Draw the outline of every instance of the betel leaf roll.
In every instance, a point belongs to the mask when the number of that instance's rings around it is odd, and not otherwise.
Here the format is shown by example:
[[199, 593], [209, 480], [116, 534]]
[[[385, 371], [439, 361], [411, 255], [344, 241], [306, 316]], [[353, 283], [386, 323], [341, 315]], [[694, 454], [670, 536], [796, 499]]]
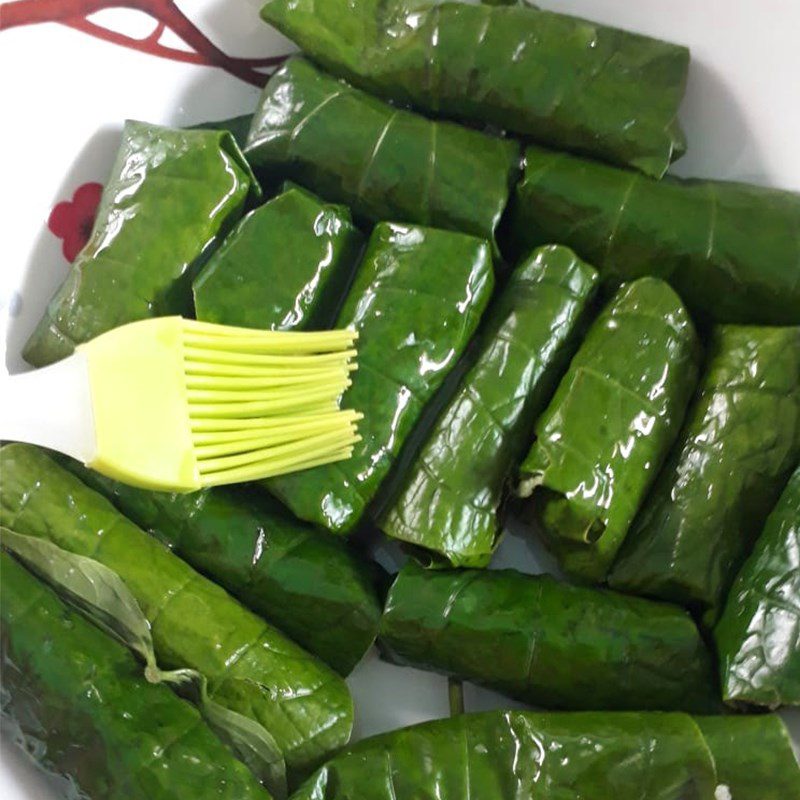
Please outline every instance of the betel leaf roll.
[[[290, 516], [271, 497], [227, 489], [211, 489], [184, 496], [144, 491], [107, 479], [75, 462], [66, 463], [83, 481], [108, 497], [124, 514], [172, 548], [182, 558], [235, 595], [238, 599], [342, 674], [348, 674], [370, 646], [376, 635], [381, 609], [369, 564], [339, 543]], [[363, 240], [344, 207], [327, 204], [299, 187], [291, 187], [244, 218], [212, 257], [193, 284], [198, 318], [218, 323], [287, 330], [328, 327], [349, 281]]]
[[3, 714], [18, 743], [34, 756], [41, 770], [64, 777], [64, 797], [90, 796], [110, 800], [168, 800], [178, 793], [199, 800], [269, 800], [269, 796], [243, 764], [239, 763], [207, 726], [196, 709], [163, 685], [151, 684], [144, 678], [143, 667], [123, 645], [91, 624], [5, 552], [0, 552], [0, 600]]
[[48, 539], [21, 534], [0, 526], [0, 545], [84, 614], [92, 623], [126, 645], [137, 657], [142, 666], [145, 678], [152, 683], [165, 683], [197, 705], [202, 717], [217, 735], [269, 791], [284, 799], [287, 793], [286, 764], [281, 751], [272, 736], [256, 721], [219, 704], [209, 697], [207, 677], [198, 671], [188, 668], [164, 671], [159, 665], [152, 639], [150, 622], [126, 584], [117, 573], [94, 559], [65, 550]]
[[720, 609], [732, 580], [755, 541], [800, 456], [800, 327], [768, 328], [741, 326], [719, 326], [713, 331], [705, 372], [677, 443], [616, 562], [609, 581], [614, 588], [708, 609], [712, 617]]
[[411, 562], [400, 571], [388, 595], [379, 637], [384, 652], [393, 662], [429, 669], [493, 688], [520, 700], [546, 708], [572, 710], [654, 710], [708, 713], [720, 706], [712, 657], [687, 611], [674, 606], [594, 588], [572, 586], [545, 575], [530, 576], [511, 570], [426, 570]]
[[358, 430], [362, 437], [349, 460], [267, 480], [265, 485], [299, 517], [343, 536], [352, 532], [361, 520], [425, 406], [456, 363], [472, 335], [489, 300], [494, 282], [491, 249], [487, 241], [460, 233], [384, 222], [375, 227], [352, 287], [337, 320], [336, 328], [354, 328], [359, 334], [358, 370], [342, 402], [365, 413]]
[[520, 154], [517, 144], [448, 122], [432, 121], [411, 112], [397, 109], [324, 73], [303, 58], [292, 58], [268, 80], [254, 117], [245, 153], [258, 172], [272, 178], [291, 178], [331, 201], [350, 205], [357, 217], [371, 221], [392, 220], [462, 231], [491, 240], [509, 196], [510, 185], [518, 170]]
[[623, 170], [564, 154], [532, 147], [527, 150], [524, 178], [517, 187], [509, 216], [507, 251], [524, 253], [535, 246], [556, 240], [571, 247], [578, 255], [596, 266], [608, 286], [652, 274], [669, 282], [683, 298], [692, 314], [704, 323], [791, 325], [800, 323], [800, 194], [731, 182], [666, 178], [659, 182]]
[[753, 551], [735, 579], [722, 615], [714, 631], [722, 676], [723, 698], [729, 702], [754, 704], [775, 708], [784, 705], [800, 705], [800, 466], [794, 473], [782, 495], [769, 517]]
[[23, 355], [30, 364], [41, 367], [71, 354], [74, 346], [122, 324], [154, 316], [189, 313], [192, 309], [191, 282], [194, 272], [218, 240], [239, 217], [249, 196], [260, 196], [260, 190], [230, 132], [172, 129], [129, 120], [124, 126], [120, 148], [103, 194], [89, 241], [77, 257], [68, 276], [51, 301], [44, 316], [25, 347]]
[[295, 519], [267, 494], [220, 488], [189, 494], [170, 494], [145, 491], [108, 479], [73, 461], [67, 465], [86, 483], [109, 498], [122, 513], [166, 544], [183, 559], [236, 596], [239, 600], [345, 676], [350, 672], [376, 638], [382, 607], [371, 565], [343, 543]]
[[694, 718], [714, 758], [718, 783], [727, 787], [728, 793], [719, 790], [716, 797], [725, 800], [800, 800], [800, 771], [786, 727], [778, 715], [764, 714], [760, 715], [735, 715]]
[[660, 177], [685, 147], [676, 114], [684, 93], [689, 63], [687, 48], [585, 20], [529, 7], [495, 7], [449, 2], [406, 0], [267, 0], [261, 15], [328, 70], [377, 95], [434, 114], [476, 123], [487, 123], [552, 146], [580, 152]]
[[639, 800], [714, 800], [716, 777], [713, 759], [695, 722], [685, 714], [623, 713], [546, 713], [515, 711], [492, 711], [419, 724], [364, 740], [334, 757], [294, 794], [291, 800], [419, 800], [424, 797], [444, 800]]
[[330, 328], [362, 249], [363, 237], [353, 224], [348, 208], [326, 203], [298, 187], [291, 187], [262, 206], [249, 213], [228, 236], [194, 281], [193, 288], [197, 318], [204, 321], [245, 327], [278, 330]]
[[536, 423], [534, 444], [521, 467], [518, 494], [532, 498], [526, 503], [539, 521], [546, 540], [569, 575], [588, 581], [603, 580], [650, 486], [677, 435], [696, 382], [700, 349], [694, 327], [681, 301], [668, 285], [654, 278], [644, 278], [622, 286], [590, 328], [547, 410]]
[[272, 737], [285, 757], [289, 780], [303, 776], [348, 740], [352, 724], [352, 702], [343, 679], [252, 613], [122, 516], [111, 504], [50, 458], [45, 452], [26, 445], [13, 444], [2, 447], [3, 492], [0, 496], [0, 523], [25, 535], [47, 539], [65, 550], [94, 559], [120, 575], [150, 623], [158, 663], [164, 669], [193, 668], [207, 677], [209, 699], [259, 722]]
[[457, 566], [486, 567], [501, 535], [497, 515], [506, 479], [522, 454], [535, 420], [542, 411], [576, 346], [580, 325], [595, 289], [598, 274], [566, 248], [550, 245], [536, 250], [515, 269], [499, 297], [495, 300], [481, 333], [477, 358], [439, 418], [409, 472], [396, 501], [382, 519], [381, 527], [388, 535], [423, 549], [423, 558], [443, 560]]

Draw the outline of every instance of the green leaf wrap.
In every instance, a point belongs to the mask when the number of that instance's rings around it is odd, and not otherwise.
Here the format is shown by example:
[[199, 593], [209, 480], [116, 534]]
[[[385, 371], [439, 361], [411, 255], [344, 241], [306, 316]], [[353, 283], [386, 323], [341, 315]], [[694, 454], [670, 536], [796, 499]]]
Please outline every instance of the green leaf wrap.
[[282, 753], [270, 734], [257, 722], [218, 704], [208, 698], [207, 679], [197, 671], [184, 668], [173, 671], [163, 671], [158, 666], [148, 620], [127, 586], [117, 573], [95, 560], [63, 549], [47, 539], [20, 534], [0, 526], [0, 545], [80, 611], [91, 622], [123, 643], [141, 659], [145, 678], [152, 683], [165, 683], [177, 689], [191, 685], [202, 717], [211, 729], [252, 772], [262, 784], [279, 799], [287, 796], [286, 767]]
[[784, 705], [800, 705], [800, 466], [794, 473], [776, 506], [771, 513], [753, 551], [735, 579], [722, 616], [714, 631], [722, 676], [723, 698], [730, 702], [754, 704], [774, 708]]
[[516, 711], [498, 711], [465, 715], [409, 727], [360, 742], [330, 760], [293, 795], [292, 800], [417, 800], [424, 797], [442, 800], [638, 800], [714, 800], [715, 772], [713, 761], [701, 733], [690, 717], [682, 714], [628, 713], [540, 713]]
[[709, 609], [713, 613], [720, 610], [729, 586], [754, 543], [800, 456], [800, 328], [764, 328], [741, 326], [719, 326], [713, 332], [704, 376], [679, 438], [614, 567], [609, 581], [614, 588]]
[[91, 237], [75, 261], [68, 276], [51, 301], [46, 312], [22, 353], [28, 362], [38, 367], [70, 355], [75, 346], [122, 324], [151, 317], [192, 312], [191, 281], [200, 264], [242, 212], [249, 196], [260, 196], [260, 190], [232, 136], [228, 132], [173, 129], [128, 120], [123, 130], [121, 145], [101, 200]]
[[168, 545], [175, 553], [236, 596], [240, 601], [345, 676], [349, 673], [371, 645], [376, 636], [382, 609], [371, 565], [344, 544], [287, 514], [277, 501], [265, 494], [221, 488], [190, 494], [166, 494], [137, 489], [99, 475], [72, 460], [66, 465], [86, 483], [107, 497], [124, 515]]
[[695, 721], [703, 734], [715, 760], [719, 783], [728, 786], [732, 800], [800, 800], [800, 771], [787, 730], [779, 716], [773, 715], [754, 715], [747, 716], [695, 717]]
[[527, 149], [524, 178], [517, 186], [508, 219], [509, 240], [500, 242], [509, 253], [526, 253], [533, 247], [554, 241], [567, 245], [598, 269], [604, 282], [613, 289], [622, 282], [652, 274], [672, 284], [699, 322], [778, 325], [798, 324], [800, 313], [800, 194], [737, 183], [669, 178], [658, 181], [591, 161], [533, 147]]
[[256, 720], [271, 734], [283, 752], [290, 777], [299, 778], [348, 740], [352, 724], [352, 703], [346, 686], [339, 676], [239, 604], [221, 589], [193, 570], [161, 544], [128, 521], [110, 503], [56, 463], [45, 452], [29, 446], [13, 444], [0, 449], [4, 484], [0, 500], [0, 523], [25, 535], [43, 537], [69, 551], [93, 558], [116, 572], [124, 581], [151, 624], [156, 654], [162, 668], [194, 668], [207, 678], [210, 699]]
[[247, 137], [252, 120], [252, 114], [245, 114], [234, 117], [200, 123], [189, 127], [190, 129], [209, 130], [229, 131], [240, 148], [245, 148]]
[[[349, 673], [375, 639], [381, 610], [370, 567], [354, 553], [285, 513], [278, 503], [267, 497], [248, 497], [234, 490], [210, 490], [182, 496], [144, 491], [108, 479], [73, 461], [65, 465], [110, 500], [138, 526], [156, 535], [182, 558], [239, 598], [243, 603], [344, 675]], [[363, 240], [344, 207], [326, 204], [299, 187], [292, 187], [245, 217], [213, 256], [193, 284], [198, 317], [208, 321], [250, 327], [292, 330], [329, 327], [349, 281]]]
[[534, 444], [520, 469], [519, 495], [532, 496], [529, 506], [540, 522], [546, 538], [566, 573], [585, 581], [603, 580], [646, 494], [678, 432], [696, 382], [700, 348], [693, 325], [679, 297], [662, 281], [646, 277], [622, 287], [590, 328], [547, 410], [536, 423]]
[[549, 246], [536, 250], [516, 268], [489, 312], [481, 333], [477, 358], [436, 423], [408, 475], [396, 502], [381, 521], [381, 527], [388, 535], [423, 549], [423, 557], [441, 560], [457, 566], [486, 567], [499, 540], [500, 528], [497, 513], [508, 474], [516, 466], [530, 437], [534, 421], [543, 410], [574, 351], [583, 318], [596, 286], [597, 273], [565, 247]]
[[690, 52], [684, 47], [573, 17], [527, 7], [494, 7], [451, 2], [438, 3], [404, 0], [268, 0], [261, 15], [330, 71], [379, 96], [435, 114], [479, 124], [486, 123], [562, 149], [578, 151], [659, 177], [684, 149], [683, 135], [677, 122], [677, 112], [685, 90]]
[[487, 686], [523, 701], [546, 708], [572, 710], [648, 710], [710, 712], [720, 707], [715, 672], [710, 654], [688, 612], [676, 607], [604, 590], [567, 585], [545, 575], [530, 576], [511, 570], [426, 571], [411, 562], [401, 570], [388, 596], [380, 632], [381, 645], [392, 661], [440, 672]]
[[354, 270], [363, 245], [362, 236], [352, 223], [349, 210], [342, 206], [327, 204], [299, 187], [293, 187], [248, 214], [228, 236], [194, 281], [193, 288], [197, 318], [204, 321], [243, 327], [277, 330], [319, 330], [331, 327]]
[[358, 369], [342, 403], [365, 413], [359, 424], [361, 439], [349, 460], [271, 479], [264, 484], [299, 517], [343, 536], [354, 530], [390, 469], [425, 406], [456, 363], [477, 326], [490, 297], [494, 280], [490, 245], [486, 241], [453, 232], [384, 222], [375, 227], [352, 287], [337, 320], [336, 328], [350, 327], [358, 331]]
[[236, 760], [204, 723], [196, 709], [165, 686], [147, 683], [142, 666], [123, 645], [102, 632], [61, 600], [4, 551], [0, 555], [0, 600], [3, 712], [22, 735], [43, 770], [65, 777], [62, 797], [76, 797], [76, 788], [90, 796], [110, 800], [169, 800], [177, 793], [200, 800], [269, 800], [269, 796], [243, 764]]
[[520, 156], [517, 144], [451, 123], [431, 121], [419, 115], [393, 107], [322, 72], [303, 58], [293, 58], [272, 76], [266, 86], [254, 116], [245, 153], [255, 168], [274, 178], [292, 178], [330, 201], [346, 203], [358, 217], [371, 221], [392, 220], [456, 230], [491, 239], [508, 200], [511, 182], [516, 178]]

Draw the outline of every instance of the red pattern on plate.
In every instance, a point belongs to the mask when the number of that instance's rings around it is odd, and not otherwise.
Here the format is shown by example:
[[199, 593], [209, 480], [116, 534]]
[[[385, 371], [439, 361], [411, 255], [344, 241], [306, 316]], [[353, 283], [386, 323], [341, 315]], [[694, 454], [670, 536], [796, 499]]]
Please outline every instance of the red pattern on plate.
[[[257, 68], [275, 68], [287, 57], [278, 56], [255, 59], [231, 57], [221, 50], [180, 10], [173, 0], [14, 0], [0, 4], [0, 30], [44, 22], [59, 23], [112, 43], [142, 52], [172, 60], [218, 67], [248, 83], [262, 87], [269, 76]], [[88, 16], [103, 9], [121, 7], [142, 11], [158, 23], [147, 37], [139, 39], [103, 27], [89, 20]], [[193, 50], [187, 51], [160, 44], [160, 37], [167, 28], [183, 40]]]
[[62, 240], [62, 253], [71, 264], [89, 240], [103, 189], [101, 183], [91, 182], [83, 184], [76, 189], [71, 200], [59, 202], [52, 210], [48, 219], [47, 226], [54, 235]]

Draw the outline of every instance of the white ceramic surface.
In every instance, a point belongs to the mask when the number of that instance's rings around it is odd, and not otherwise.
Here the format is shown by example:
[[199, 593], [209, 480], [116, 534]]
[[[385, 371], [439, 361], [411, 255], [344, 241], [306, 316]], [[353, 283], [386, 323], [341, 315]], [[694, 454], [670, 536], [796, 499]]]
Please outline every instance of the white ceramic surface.
[[[248, 112], [255, 105], [257, 90], [219, 69], [163, 59], [112, 44], [60, 24], [46, 23], [0, 32], [0, 219], [2, 223], [0, 270], [0, 326], [4, 351], [1, 369], [22, 370], [21, 347], [68, 268], [59, 240], [45, 227], [51, 208], [86, 181], [104, 181], [113, 156], [122, 119], [130, 117], [168, 124], [183, 125]], [[682, 117], [689, 139], [689, 154], [673, 169], [678, 174], [738, 179], [800, 191], [800, 47], [800, 1], [792, 0], [540, 0], [543, 7], [580, 15], [690, 45], [694, 57]], [[356, 737], [447, 714], [446, 680], [430, 674], [383, 664], [371, 652], [349, 680], [357, 708]], [[258, 21], [256, 3], [249, 0], [179, 0], [177, 4], [205, 34], [231, 56], [260, 57], [290, 52], [290, 44]], [[26, 763], [4, 742], [0, 767], [0, 797], [4, 800], [46, 800], [52, 793]], [[523, 533], [511, 532], [497, 556], [495, 566], [513, 566], [537, 573], [548, 567], [548, 559]], [[147, 37], [155, 25], [144, 13], [109, 9], [92, 16], [92, 21], [139, 38]], [[466, 705], [472, 710], [510, 704], [494, 693], [467, 686]], [[786, 715], [800, 743], [800, 713]], [[175, 36], [165, 32], [161, 43], [185, 47]]]

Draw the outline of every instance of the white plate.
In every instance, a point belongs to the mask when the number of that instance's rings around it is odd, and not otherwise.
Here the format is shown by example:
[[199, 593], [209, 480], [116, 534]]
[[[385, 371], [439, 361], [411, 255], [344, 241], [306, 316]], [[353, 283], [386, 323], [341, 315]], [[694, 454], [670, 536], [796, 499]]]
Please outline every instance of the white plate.
[[[114, 153], [122, 120], [129, 117], [179, 126], [248, 112], [255, 106], [258, 90], [218, 68], [162, 58], [123, 47], [59, 23], [12, 28], [0, 34], [1, 107], [3, 123], [0, 144], [0, 213], [3, 251], [0, 272], [0, 330], [4, 331], [5, 368], [13, 372], [24, 369], [20, 349], [68, 268], [60, 240], [46, 228], [49, 215], [56, 202], [69, 201], [82, 183], [105, 181]], [[677, 174], [736, 179], [800, 191], [800, 50], [795, 39], [800, 28], [800, 4], [792, 0], [541, 0], [540, 6], [577, 14], [689, 45], [693, 56], [688, 92], [682, 111], [690, 152], [674, 169]], [[356, 737], [447, 714], [447, 692], [443, 677], [384, 664], [371, 652], [349, 680], [357, 708]], [[242, 0], [182, 0], [177, 3], [195, 26], [231, 57], [261, 58], [290, 52], [290, 44], [258, 21], [257, 4]], [[50, 796], [39, 777], [6, 745], [0, 773], [0, 796], [6, 800], [43, 799]], [[142, 40], [154, 30], [155, 22], [141, 12], [114, 9], [92, 15], [90, 23]], [[539, 572], [546, 562], [537, 548], [521, 536], [508, 536], [495, 563]], [[511, 704], [492, 692], [467, 686], [466, 703], [473, 710]], [[158, 41], [163, 46], [186, 51], [186, 45], [167, 30]], [[800, 712], [785, 715], [800, 743]]]

